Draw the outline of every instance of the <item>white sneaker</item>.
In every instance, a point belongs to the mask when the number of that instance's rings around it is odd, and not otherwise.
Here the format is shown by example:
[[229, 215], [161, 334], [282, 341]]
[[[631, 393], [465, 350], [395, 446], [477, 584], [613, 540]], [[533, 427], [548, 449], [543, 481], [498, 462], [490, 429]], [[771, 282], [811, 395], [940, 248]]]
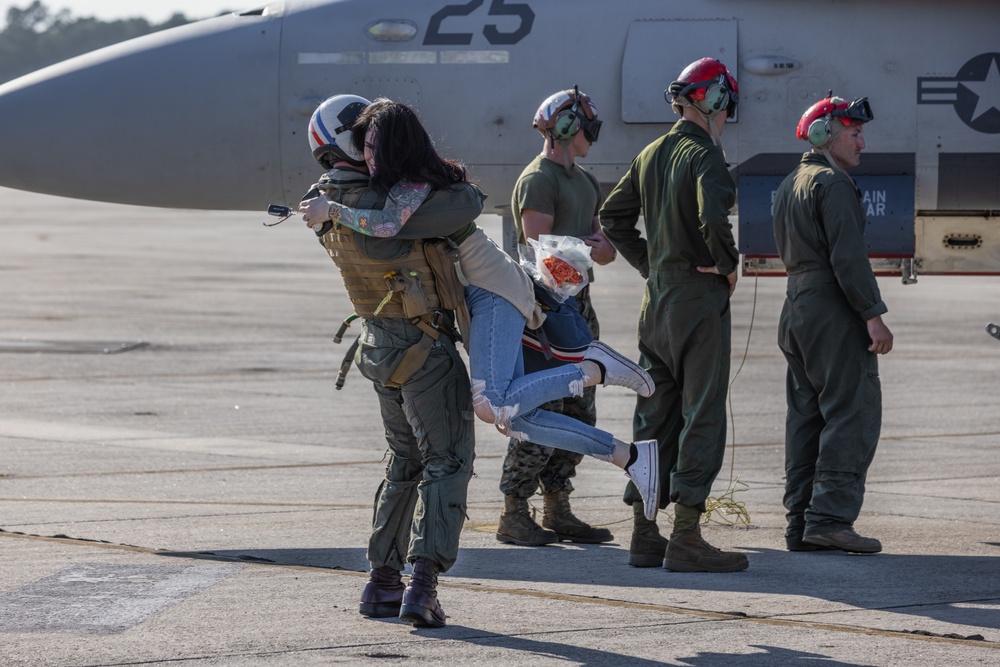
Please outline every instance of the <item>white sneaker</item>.
[[633, 443], [637, 450], [638, 456], [634, 463], [626, 468], [625, 473], [635, 484], [642, 498], [645, 518], [650, 521], [654, 521], [658, 512], [659, 490], [658, 444], [656, 440], [645, 440]]
[[603, 386], [615, 385], [629, 388], [641, 396], [648, 397], [652, 395], [655, 385], [648, 373], [632, 361], [601, 341], [592, 341], [584, 354], [584, 359], [599, 362], [605, 369]]

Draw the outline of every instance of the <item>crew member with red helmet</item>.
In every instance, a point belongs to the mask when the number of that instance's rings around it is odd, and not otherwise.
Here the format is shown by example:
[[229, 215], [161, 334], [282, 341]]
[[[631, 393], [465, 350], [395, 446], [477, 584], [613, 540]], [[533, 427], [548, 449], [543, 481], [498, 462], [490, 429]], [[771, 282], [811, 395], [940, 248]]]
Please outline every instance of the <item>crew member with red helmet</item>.
[[[664, 93], [681, 118], [669, 132], [645, 147], [601, 207], [600, 222], [608, 239], [647, 281], [638, 327], [640, 363], [655, 380], [654, 395], [637, 400], [633, 433], [645, 439], [657, 439], [660, 449], [660, 509], [672, 502], [675, 506], [675, 523], [668, 544], [655, 525], [642, 517], [641, 499], [634, 485], [627, 486], [624, 501], [632, 505], [635, 516], [628, 563], [639, 568], [661, 566], [674, 571], [734, 572], [748, 568], [748, 558], [742, 553], [720, 551], [702, 538], [699, 524], [713, 483], [721, 469], [726, 443], [726, 409], [730, 364], [730, 298], [737, 282], [738, 254], [728, 216], [736, 200], [736, 186], [729, 172], [720, 143], [725, 121], [733, 115], [738, 101], [738, 84], [722, 62], [706, 57], [688, 65]], [[636, 227], [640, 213], [645, 219], [645, 239]]]
[[779, 322], [778, 343], [787, 361], [787, 411], [785, 441], [786, 482], [784, 500], [787, 511], [786, 545], [790, 551], [839, 550], [872, 554], [882, 550], [879, 540], [861, 536], [852, 529], [863, 502], [866, 473], [873, 459], [881, 427], [881, 392], [876, 355], [891, 352], [894, 337], [880, 317], [887, 312], [868, 258], [864, 235], [866, 224], [860, 194], [846, 169], [858, 166], [864, 145], [863, 124], [874, 118], [866, 97], [848, 102], [832, 95], [812, 105], [800, 119], [795, 135], [813, 146], [777, 190], [774, 205], [774, 232], [778, 250], [788, 274], [787, 294]]

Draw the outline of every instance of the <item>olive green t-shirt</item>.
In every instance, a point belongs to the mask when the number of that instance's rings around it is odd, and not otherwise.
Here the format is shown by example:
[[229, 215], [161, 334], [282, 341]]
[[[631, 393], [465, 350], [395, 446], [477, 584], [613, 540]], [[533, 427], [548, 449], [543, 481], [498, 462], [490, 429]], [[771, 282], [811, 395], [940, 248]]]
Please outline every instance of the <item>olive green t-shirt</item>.
[[599, 210], [601, 202], [600, 188], [596, 178], [578, 164], [574, 164], [570, 177], [562, 165], [539, 155], [525, 167], [517, 181], [512, 196], [511, 205], [520, 243], [525, 243], [521, 217], [521, 210], [528, 209], [553, 216], [552, 234], [583, 238], [593, 234], [592, 223]]

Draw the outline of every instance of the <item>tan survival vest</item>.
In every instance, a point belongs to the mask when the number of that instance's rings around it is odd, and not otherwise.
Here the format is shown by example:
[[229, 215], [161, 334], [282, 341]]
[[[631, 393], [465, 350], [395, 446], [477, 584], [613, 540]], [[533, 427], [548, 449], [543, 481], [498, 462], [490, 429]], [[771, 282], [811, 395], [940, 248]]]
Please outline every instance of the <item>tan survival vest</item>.
[[344, 226], [335, 226], [322, 236], [322, 242], [328, 253], [340, 270], [348, 296], [357, 314], [363, 317], [406, 318], [420, 317], [441, 307], [435, 288], [434, 278], [425, 256], [423, 240], [412, 240], [409, 251], [404, 257], [385, 260], [370, 258], [359, 250], [355, 242], [356, 232]]
[[[405, 256], [393, 259], [373, 259], [358, 248], [359, 234], [344, 225], [334, 225], [320, 236], [320, 241], [341, 272], [345, 287], [356, 314], [363, 317], [406, 318], [424, 333], [420, 341], [407, 351], [389, 380], [387, 386], [401, 386], [424, 364], [435, 341], [445, 332], [457, 341], [461, 339], [449, 325], [443, 329], [439, 311], [465, 307], [464, 292], [455, 289], [458, 278], [451, 279], [448, 273], [455, 274], [454, 263], [448, 259], [444, 241], [412, 240]], [[365, 189], [338, 190], [329, 194], [344, 205], [357, 206]], [[446, 286], [446, 299], [438, 298], [437, 281], [442, 279]]]

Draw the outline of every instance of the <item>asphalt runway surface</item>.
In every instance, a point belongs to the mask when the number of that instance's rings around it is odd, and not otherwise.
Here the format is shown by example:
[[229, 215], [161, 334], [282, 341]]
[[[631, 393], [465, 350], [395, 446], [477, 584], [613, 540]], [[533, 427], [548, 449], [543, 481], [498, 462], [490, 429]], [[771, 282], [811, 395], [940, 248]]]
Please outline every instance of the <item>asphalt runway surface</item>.
[[[742, 278], [733, 301], [733, 372], [729, 450], [712, 496], [720, 502], [703, 534], [715, 546], [747, 552], [751, 567], [743, 573], [693, 574], [627, 567], [632, 511], [620, 501], [625, 481], [619, 470], [591, 458], [580, 465], [571, 502], [578, 517], [613, 530], [614, 543], [526, 548], [497, 543], [494, 533], [503, 502], [497, 486], [507, 441], [478, 423], [476, 469], [458, 563], [440, 579], [439, 597], [450, 618], [444, 630], [417, 630], [397, 619], [369, 620], [358, 615], [372, 500], [383, 471], [385, 442], [373, 390], [354, 369], [341, 392], [333, 388], [345, 347], [330, 340], [350, 308], [334, 266], [298, 217], [267, 229], [265, 213], [180, 211], [99, 204], [0, 189], [0, 314], [0, 665], [438, 665], [994, 665], [1000, 662], [1000, 344], [983, 329], [1000, 318], [1000, 278], [923, 276], [915, 286], [880, 278], [896, 349], [880, 361], [885, 420], [857, 530], [883, 540], [882, 554], [790, 553], [783, 548], [784, 362], [774, 340], [785, 280]], [[633, 357], [642, 280], [620, 260], [598, 270], [593, 292], [604, 340]], [[635, 398], [622, 388], [598, 390], [599, 427], [629, 438]], [[499, 219], [489, 216], [482, 225], [499, 239]], [[669, 508], [659, 522], [669, 532]]]

